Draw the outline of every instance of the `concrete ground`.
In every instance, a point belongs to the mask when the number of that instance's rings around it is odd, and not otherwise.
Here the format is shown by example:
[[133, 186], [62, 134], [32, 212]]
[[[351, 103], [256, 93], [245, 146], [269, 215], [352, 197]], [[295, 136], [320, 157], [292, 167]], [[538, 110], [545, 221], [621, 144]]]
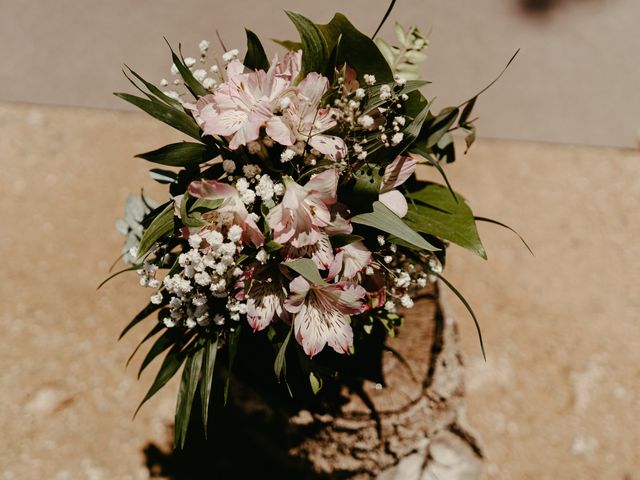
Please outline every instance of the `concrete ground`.
[[[487, 263], [453, 246], [445, 274], [471, 301], [483, 326], [488, 355], [487, 364], [482, 360], [472, 322], [454, 298], [448, 298], [460, 325], [462, 345], [468, 368], [468, 414], [486, 445], [489, 478], [551, 480], [640, 479], [640, 348], [639, 243], [640, 159], [636, 151], [574, 147], [481, 139], [468, 155], [448, 169], [454, 187], [465, 194], [477, 214], [502, 220], [522, 232], [536, 253], [533, 258], [511, 233], [488, 224], [480, 228], [490, 259]], [[131, 156], [177, 139], [170, 129], [138, 113], [0, 104], [0, 194], [2, 198], [0, 242], [4, 281], [0, 282], [0, 329], [3, 333], [0, 360], [0, 480], [61, 479], [148, 479], [144, 449], [165, 448], [172, 419], [176, 385], [172, 385], [147, 404], [133, 423], [130, 416], [151, 380], [149, 372], [136, 382], [134, 365], [125, 371], [124, 364], [142, 330], [117, 343], [118, 332], [142, 305], [148, 292], [136, 287], [134, 278], [123, 276], [96, 292], [123, 240], [113, 227], [126, 195], [144, 186], [151, 194], [160, 192], [146, 174], [148, 164]]]

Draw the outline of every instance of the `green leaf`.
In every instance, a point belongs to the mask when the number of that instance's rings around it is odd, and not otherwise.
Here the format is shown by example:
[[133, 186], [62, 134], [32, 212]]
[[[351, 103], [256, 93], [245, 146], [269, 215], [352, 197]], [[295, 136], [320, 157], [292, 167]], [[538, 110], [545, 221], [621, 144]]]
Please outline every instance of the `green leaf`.
[[315, 375], [314, 372], [310, 372], [309, 375], [309, 380], [311, 388], [315, 396], [322, 388], [323, 384], [322, 378]]
[[369, 226], [398, 237], [410, 243], [416, 247], [429, 251], [435, 251], [439, 249], [430, 244], [392, 211], [381, 202], [375, 201], [373, 204], [373, 212], [356, 215], [350, 220], [354, 223]]
[[153, 168], [149, 172], [150, 177], [155, 181], [162, 184], [172, 184], [177, 182], [178, 176], [176, 172], [169, 170]]
[[97, 289], [99, 289], [112, 279], [117, 276], [123, 273], [136, 270], [140, 267], [136, 265], [133, 266], [129, 267], [128, 267], [112, 274], [109, 276], [98, 285]]
[[[133, 70], [126, 65], [125, 66], [129, 71], [132, 74], [141, 82], [142, 82], [152, 95], [160, 101], [179, 110], [182, 110], [182, 105], [176, 100], [168, 96], [153, 84], [147, 81]], [[125, 72], [125, 76], [128, 78]]]
[[151, 101], [146, 99], [125, 93], [115, 93], [115, 95], [139, 108], [155, 118], [192, 137], [198, 140], [201, 140], [200, 129], [194, 119], [183, 111], [180, 111], [168, 105]]
[[414, 145], [412, 151], [421, 156], [432, 166], [439, 172], [445, 182], [448, 189], [456, 203], [459, 201], [448, 179], [444, 170], [438, 161], [427, 151], [420, 146]]
[[423, 189], [409, 193], [409, 197], [414, 200], [413, 205], [409, 204], [409, 211], [405, 217], [405, 221], [415, 230], [424, 233], [455, 243], [473, 252], [486, 259], [486, 253], [478, 234], [472, 211], [462, 197], [454, 192], [457, 198], [457, 202], [452, 198], [451, 193], [445, 186], [429, 183]]
[[477, 318], [470, 305], [461, 293], [444, 277], [440, 274], [435, 274], [458, 298], [463, 304], [472, 317], [474, 324], [476, 328], [484, 360], [486, 361], [486, 356], [482, 334], [480, 326]]
[[371, 37], [372, 39], [375, 38], [378, 33], [390, 15], [395, 5], [396, 1], [397, 0], [392, 0], [383, 17], [377, 28], [374, 33]]
[[227, 376], [225, 384], [224, 393], [224, 404], [226, 405], [228, 397], [233, 365], [237, 354], [238, 345], [241, 331], [241, 327], [239, 324], [234, 330], [229, 332], [227, 339], [228, 355], [228, 369]]
[[268, 253], [272, 253], [279, 250], [283, 247], [283, 245], [273, 240], [267, 242], [264, 247], [266, 252]]
[[285, 371], [286, 365], [286, 351], [293, 329], [293, 322], [288, 332], [278, 351], [274, 364], [274, 372], [279, 382], [281, 380], [281, 374]]
[[139, 368], [138, 375], [138, 380], [142, 373], [147, 366], [157, 357], [165, 351], [175, 343], [175, 337], [172, 335], [170, 330], [168, 330], [156, 340], [151, 348], [143, 360]]
[[287, 262], [283, 262], [283, 265], [293, 270], [311, 282], [315, 284], [320, 285], [324, 283], [324, 281], [321, 276], [317, 267], [313, 261], [308, 258], [301, 258]]
[[219, 151], [213, 147], [199, 143], [187, 142], [180, 142], [167, 145], [156, 150], [136, 155], [136, 158], [141, 158], [151, 162], [163, 165], [177, 167], [185, 167], [198, 165], [214, 158], [219, 154]]
[[160, 305], [157, 305], [150, 302], [147, 306], [138, 313], [122, 331], [119, 336], [118, 340], [122, 339], [131, 329], [154, 312], [160, 308]]
[[302, 49], [302, 43], [288, 40], [283, 40], [271, 39], [272, 41], [288, 50], [292, 51], [296, 51]]
[[184, 63], [182, 58], [178, 57], [165, 37], [165, 40], [171, 51], [173, 63], [175, 65], [184, 81], [185, 85], [195, 98], [204, 96], [209, 93], [199, 81], [195, 79], [192, 73]]
[[134, 350], [130, 355], [126, 362], [127, 367], [135, 356], [138, 351], [144, 343], [151, 338], [161, 331], [166, 327], [161, 323], [157, 323], [145, 336], [138, 344]]
[[200, 379], [200, 374], [204, 352], [201, 347], [191, 355], [187, 359], [183, 372], [177, 400], [175, 419], [175, 431], [174, 448], [178, 447], [183, 448], [185, 442], [191, 414], [194, 396]]
[[448, 131], [455, 121], [459, 113], [459, 109], [455, 107], [446, 107], [428, 122], [425, 123], [424, 127], [428, 133], [425, 146], [428, 149], [438, 144], [441, 139]]
[[218, 337], [216, 333], [214, 340], [208, 339], [204, 348], [204, 355], [202, 373], [200, 384], [202, 414], [205, 436], [207, 435], [208, 417], [209, 406], [213, 381], [214, 370], [218, 347]]
[[393, 74], [386, 60], [373, 40], [355, 28], [343, 14], [337, 13], [327, 25], [317, 25], [324, 37], [329, 51], [333, 51], [340, 37], [340, 51], [336, 59], [336, 64], [340, 65], [345, 63], [355, 69], [361, 81], [364, 74], [372, 74], [376, 76], [377, 82], [393, 82]]
[[362, 241], [364, 239], [361, 235], [343, 234], [337, 234], [330, 237], [331, 244], [334, 248], [338, 248], [358, 241]]
[[476, 96], [475, 96], [468, 101], [464, 107], [461, 113], [459, 120], [459, 124], [463, 125], [464, 124], [466, 123], [470, 116], [474, 107], [478, 97]]
[[305, 17], [297, 13], [290, 11], [284, 11], [289, 17], [300, 34], [303, 52], [302, 59], [302, 68], [298, 80], [303, 79], [309, 72], [324, 72], [329, 56], [329, 51], [326, 41], [319, 28], [315, 24]]
[[170, 380], [175, 374], [185, 360], [185, 354], [179, 351], [181, 350], [176, 346], [170, 350], [164, 360], [152, 385], [140, 404], [137, 408], [134, 414], [134, 419], [142, 406]]
[[174, 207], [173, 202], [169, 202], [162, 212], [157, 215], [143, 234], [138, 250], [138, 258], [142, 258], [147, 253], [148, 253], [156, 242], [172, 233], [174, 229]]
[[255, 33], [245, 28], [247, 39], [247, 52], [243, 62], [244, 65], [249, 68], [255, 70], [261, 70], [267, 71], [269, 68], [269, 61], [262, 45], [259, 39]]
[[475, 216], [474, 218], [476, 221], [480, 221], [489, 223], [497, 225], [509, 230], [517, 236], [521, 241], [527, 249], [532, 256], [535, 256], [532, 250], [528, 244], [525, 240], [516, 230], [509, 226], [499, 221], [484, 217]]

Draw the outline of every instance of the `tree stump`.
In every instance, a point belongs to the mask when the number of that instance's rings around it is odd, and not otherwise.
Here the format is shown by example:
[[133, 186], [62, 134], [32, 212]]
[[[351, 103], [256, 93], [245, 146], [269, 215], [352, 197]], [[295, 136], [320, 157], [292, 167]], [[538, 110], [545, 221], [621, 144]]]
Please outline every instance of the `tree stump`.
[[178, 480], [208, 473], [216, 478], [259, 478], [387, 480], [478, 480], [481, 476], [483, 455], [477, 438], [466, 425], [464, 411], [463, 365], [458, 348], [456, 323], [444, 307], [439, 285], [424, 293], [407, 315], [398, 337], [387, 339], [388, 350], [383, 354], [382, 363], [385, 385], [365, 380], [360, 393], [342, 388], [338, 393], [340, 400], [331, 411], [322, 411], [299, 404], [282, 402], [282, 397], [273, 396], [253, 381], [243, 381], [241, 374], [234, 380], [228, 406], [217, 405], [207, 441], [189, 440], [184, 451], [164, 456], [147, 448], [148, 464], [162, 475]]

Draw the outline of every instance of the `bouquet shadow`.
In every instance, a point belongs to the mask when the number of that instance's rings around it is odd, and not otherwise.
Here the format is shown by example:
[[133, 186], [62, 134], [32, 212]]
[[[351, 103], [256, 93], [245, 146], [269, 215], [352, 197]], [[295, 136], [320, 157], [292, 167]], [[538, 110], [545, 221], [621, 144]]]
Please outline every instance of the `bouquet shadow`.
[[243, 338], [242, 348], [251, 349], [256, 355], [238, 355], [245, 361], [234, 366], [229, 402], [225, 407], [222, 394], [214, 396], [206, 439], [197, 413], [201, 406], [194, 404], [194, 412], [186, 445], [170, 453], [156, 444], [146, 445], [144, 452], [151, 476], [182, 480], [198, 478], [246, 478], [311, 480], [348, 478], [353, 479], [417, 480], [422, 478], [457, 479], [476, 479], [480, 476], [482, 453], [478, 443], [464, 423], [462, 363], [456, 341], [456, 324], [443, 310], [438, 287], [425, 291], [407, 316], [398, 338], [388, 338], [383, 329], [373, 331], [375, 342], [367, 341], [368, 350], [359, 349], [341, 368], [348, 373], [339, 382], [326, 382], [319, 395], [313, 395], [308, 388], [297, 388], [309, 380], [301, 372], [289, 371], [287, 377], [295, 396], [289, 396], [286, 387], [273, 381], [273, 369], [270, 363], [251, 362], [251, 358], [269, 358], [268, 353], [259, 350], [271, 347], [250, 334]]

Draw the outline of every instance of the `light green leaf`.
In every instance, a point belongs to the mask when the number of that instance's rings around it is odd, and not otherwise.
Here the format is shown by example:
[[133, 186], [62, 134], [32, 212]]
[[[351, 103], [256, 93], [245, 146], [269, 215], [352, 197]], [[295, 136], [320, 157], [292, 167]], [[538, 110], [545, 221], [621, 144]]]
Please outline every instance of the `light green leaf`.
[[173, 202], [170, 202], [154, 219], [144, 233], [141, 240], [138, 250], [138, 258], [141, 258], [148, 253], [156, 242], [172, 233], [174, 228], [174, 209]]
[[323, 384], [323, 382], [322, 378], [315, 375], [314, 372], [310, 372], [309, 375], [309, 380], [311, 388], [315, 396], [322, 388]]
[[198, 165], [214, 158], [219, 154], [218, 150], [213, 147], [199, 143], [187, 142], [177, 142], [179, 143], [170, 144], [156, 150], [136, 155], [137, 158], [141, 158], [151, 162], [163, 165], [177, 167], [184, 167]]
[[318, 285], [323, 284], [324, 282], [315, 263], [311, 259], [307, 258], [302, 258], [286, 262], [283, 262], [283, 265], [293, 270], [298, 273], [311, 282]]
[[200, 374], [204, 352], [203, 348], [200, 348], [188, 357], [183, 372], [177, 400], [175, 420], [174, 448], [178, 447], [183, 448], [185, 441], [192, 409], [193, 401], [200, 378]]
[[478, 234], [473, 214], [470, 208], [460, 195], [456, 193], [457, 201], [453, 199], [451, 193], [445, 186], [430, 183], [420, 190], [410, 193], [409, 197], [415, 202], [409, 205], [409, 211], [405, 218], [406, 222], [417, 231], [435, 236], [439, 238], [453, 242], [473, 252], [486, 259], [486, 253]]
[[379, 201], [373, 202], [373, 212], [356, 215], [350, 220], [354, 223], [369, 226], [398, 237], [410, 243], [416, 247], [429, 251], [435, 251], [439, 249], [428, 243], [425, 239], [409, 226], [391, 210]]

